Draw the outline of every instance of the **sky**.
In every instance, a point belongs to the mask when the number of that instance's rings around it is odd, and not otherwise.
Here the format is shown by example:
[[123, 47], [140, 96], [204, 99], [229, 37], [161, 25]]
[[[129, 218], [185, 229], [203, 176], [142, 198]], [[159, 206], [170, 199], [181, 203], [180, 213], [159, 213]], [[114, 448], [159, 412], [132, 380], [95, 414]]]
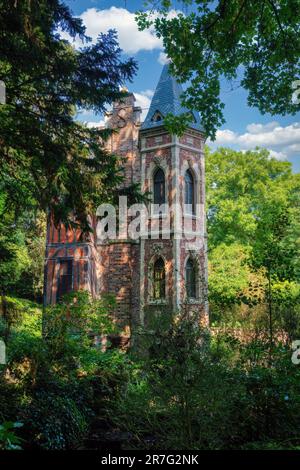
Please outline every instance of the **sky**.
[[[133, 92], [136, 98], [136, 105], [142, 107], [143, 111], [142, 118], [146, 115], [165, 60], [162, 43], [151, 30], [139, 32], [134, 17], [134, 12], [143, 8], [143, 0], [65, 0], [72, 10], [75, 16], [81, 17], [87, 29], [86, 33], [95, 41], [99, 32], [105, 32], [109, 29], [117, 29], [119, 42], [125, 57], [134, 57], [138, 64], [138, 71], [132, 83], [127, 84], [129, 91]], [[224, 115], [226, 122], [217, 132], [216, 141], [209, 145], [213, 148], [224, 146], [239, 150], [249, 150], [258, 146], [267, 148], [275, 158], [292, 162], [294, 171], [300, 172], [300, 114], [283, 116], [266, 114], [262, 115], [256, 108], [252, 108], [247, 105], [247, 93], [242, 87], [231, 91], [230, 86], [225, 83], [220, 97], [225, 104]], [[90, 124], [101, 121], [103, 117], [84, 111], [79, 114], [79, 119]]]

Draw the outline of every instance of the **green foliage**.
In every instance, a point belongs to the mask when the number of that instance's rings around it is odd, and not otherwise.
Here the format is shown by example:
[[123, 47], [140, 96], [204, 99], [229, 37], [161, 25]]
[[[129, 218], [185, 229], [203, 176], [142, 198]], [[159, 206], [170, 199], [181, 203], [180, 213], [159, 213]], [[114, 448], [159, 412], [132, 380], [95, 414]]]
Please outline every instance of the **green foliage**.
[[4, 175], [0, 184], [0, 254], [1, 259], [0, 268], [0, 291], [2, 296], [9, 295], [20, 297], [26, 297], [32, 299], [41, 299], [43, 286], [45, 246], [46, 223], [46, 219], [44, 214], [37, 210], [36, 205], [28, 202], [30, 201], [15, 201], [11, 196], [9, 189], [11, 182], [10, 178]]
[[100, 299], [92, 299], [91, 294], [86, 291], [78, 291], [65, 295], [62, 301], [55, 305], [47, 307], [44, 313], [44, 337], [53, 357], [57, 357], [62, 356], [68, 350], [73, 351], [77, 348], [82, 349], [91, 344], [93, 336], [112, 333], [117, 330], [113, 325], [111, 316], [115, 303], [114, 297], [109, 295], [104, 296]]
[[299, 302], [300, 296], [300, 285], [295, 282], [286, 280], [282, 281], [277, 280], [272, 284], [273, 292], [273, 297], [276, 304], [282, 304], [287, 306], [292, 305]]
[[168, 113], [164, 118], [164, 125], [168, 131], [172, 134], [179, 136], [179, 137], [183, 135], [191, 119], [190, 113], [182, 114], [179, 116], [175, 116], [170, 113]]
[[299, 175], [291, 173], [291, 165], [287, 162], [280, 162], [270, 157], [267, 151], [258, 149], [254, 151], [242, 152], [221, 148], [214, 152], [206, 151], [206, 155], [209, 252], [209, 288], [211, 321], [216, 325], [226, 324], [252, 332], [252, 336], [258, 336], [258, 330], [269, 331], [270, 340], [273, 340], [273, 331], [285, 331], [291, 339], [296, 336], [299, 326], [299, 297], [297, 293], [299, 286], [300, 232]]
[[[299, 2], [292, 0], [258, 2], [252, 1], [214, 1], [182, 0], [183, 10], [176, 15], [168, 15], [170, 9], [177, 9], [176, 1], [159, 1], [149, 1], [147, 11], [137, 13], [137, 24], [142, 31], [152, 25], [158, 37], [162, 38], [166, 54], [172, 61], [172, 70], [180, 81], [191, 81], [182, 98], [188, 109], [199, 110], [206, 134], [214, 139], [216, 131], [224, 122], [223, 111], [224, 105], [220, 100], [221, 86], [225, 79], [232, 87], [243, 86], [248, 92], [248, 105], [257, 107], [261, 113], [282, 114], [295, 114], [299, 109], [299, 105], [292, 102], [292, 82], [300, 78], [299, 61], [300, 42], [299, 37], [299, 23], [300, 11]], [[160, 15], [153, 15], [153, 9], [159, 10]]]
[[44, 449], [51, 450], [60, 450], [77, 447], [78, 443], [80, 443], [86, 434], [88, 423], [87, 418], [80, 410], [72, 398], [65, 396], [61, 396], [52, 393], [45, 389], [33, 395], [32, 402], [26, 410], [25, 419], [26, 425], [30, 431], [36, 445]]
[[290, 342], [293, 340], [298, 339], [300, 332], [300, 284], [293, 281], [280, 281], [275, 279], [272, 283], [272, 299], [274, 304], [275, 314], [275, 319], [282, 327], [288, 336]]
[[0, 189], [0, 256], [1, 260], [0, 267], [0, 290], [1, 294], [11, 287], [20, 277], [23, 271], [28, 267], [30, 263], [25, 243], [24, 234], [20, 229], [21, 228], [15, 226], [15, 220], [14, 213], [6, 211], [7, 195]]
[[30, 262], [26, 268], [22, 273], [19, 279], [12, 287], [12, 292], [18, 297], [27, 298], [38, 302], [42, 301], [43, 294], [44, 272], [45, 249], [46, 243], [46, 217], [44, 213], [35, 209], [26, 211], [23, 215], [18, 217], [18, 224], [23, 233], [24, 232], [26, 248]]
[[[300, 227], [295, 220], [294, 208], [290, 207], [290, 202], [288, 198], [282, 201], [277, 200], [275, 205], [273, 200], [264, 205], [264, 210], [261, 214], [257, 225], [256, 236], [253, 246], [253, 265], [266, 267], [272, 276], [276, 276], [283, 280], [300, 280], [299, 258], [300, 246], [299, 240], [300, 232]], [[299, 207], [296, 214], [299, 218]]]
[[[39, 305], [27, 300], [21, 299], [13, 299], [18, 303], [19, 309], [18, 321], [14, 322], [11, 328], [6, 350], [7, 354], [7, 367], [16, 379], [21, 381], [24, 387], [31, 386], [34, 384], [39, 364], [47, 364], [47, 350], [42, 339], [42, 311]], [[5, 322], [3, 326], [5, 330]], [[0, 334], [1, 337], [1, 329]]]
[[15, 430], [23, 426], [23, 424], [18, 422], [4, 422], [0, 427], [0, 450], [21, 450], [21, 448], [20, 444], [22, 443], [22, 439], [21, 439], [16, 435]]
[[152, 348], [147, 358], [131, 371], [130, 379], [126, 387], [120, 391], [112, 413], [113, 420], [121, 428], [131, 432], [134, 437], [134, 446], [143, 448], [184, 449], [231, 449], [268, 447], [268, 442], [272, 442], [273, 447], [291, 446], [299, 438], [298, 433], [300, 419], [299, 382], [299, 369], [292, 364], [290, 359], [291, 351], [280, 346], [275, 350], [273, 367], [269, 368], [265, 366], [268, 358], [268, 343], [254, 342], [244, 345], [238, 340], [225, 334], [213, 336], [210, 343], [203, 341], [203, 331], [196, 326], [194, 321], [181, 316], [181, 321], [164, 331], [159, 328], [152, 337]]
[[240, 302], [240, 296], [244, 289], [249, 285], [250, 281], [251, 273], [247, 260], [249, 256], [247, 253], [247, 249], [242, 245], [235, 243], [228, 245], [222, 243], [210, 252], [209, 277], [211, 289], [210, 290], [210, 298], [213, 302], [215, 298], [221, 305], [232, 305], [237, 302]]
[[[209, 339], [206, 331], [199, 327], [195, 317], [184, 311], [173, 317], [172, 323], [153, 319], [150, 327], [140, 332], [146, 352], [140, 358], [115, 351], [104, 352], [92, 346], [88, 339], [91, 325], [99, 325], [106, 332], [111, 328], [97, 318], [96, 310], [79, 294], [78, 301], [85, 311], [81, 316], [74, 305], [74, 294], [51, 312], [56, 318], [52, 325], [60, 331], [59, 322], [66, 323], [65, 316], [68, 309], [74, 309], [74, 321], [68, 320], [63, 344], [49, 334], [46, 342], [42, 338], [42, 313], [33, 302], [19, 301], [23, 306], [23, 314], [17, 323], [13, 325], [8, 345], [8, 362], [5, 375], [0, 379], [0, 391], [3, 398], [0, 404], [1, 421], [21, 421], [24, 425], [21, 435], [23, 448], [63, 449], [78, 448], [86, 437], [92, 420], [97, 417], [113, 429], [128, 431], [132, 439], [124, 445], [128, 448], [201, 449], [291, 448], [297, 445], [300, 416], [300, 368], [291, 363], [291, 350], [281, 344], [274, 348], [272, 367], [268, 367], [268, 343], [258, 338], [245, 344], [226, 332], [216, 333]], [[279, 285], [276, 289], [279, 298], [286, 288]], [[83, 328], [84, 334], [77, 336], [79, 326]], [[294, 284], [289, 288], [297, 295]], [[91, 323], [84, 318], [91, 314]], [[61, 344], [60, 348], [51, 350], [57, 344]], [[44, 327], [49, 331], [50, 324]]]
[[259, 221], [264, 214], [267, 207], [276, 206], [292, 197], [293, 187], [297, 187], [299, 177], [292, 174], [290, 163], [280, 161], [269, 157], [269, 152], [263, 149], [258, 149], [254, 151], [240, 152], [225, 148], [220, 148], [212, 153], [206, 146], [206, 179], [208, 218], [208, 227], [210, 246], [213, 247], [221, 243], [229, 243], [238, 242], [244, 244], [252, 244], [255, 236]]
[[[111, 396], [126, 378], [123, 355], [117, 351], [104, 353], [92, 343], [95, 336], [117, 331], [109, 318], [115, 301], [110, 297], [93, 301], [85, 291], [67, 295], [60, 304], [48, 309], [44, 321], [41, 308], [32, 302], [13, 298], [20, 308], [20, 315], [17, 322], [12, 323], [7, 345], [7, 362], [0, 377], [0, 388], [2, 399], [0, 405], [0, 420], [5, 421], [20, 420], [24, 425], [22, 436], [25, 448], [63, 449], [79, 447], [86, 436], [91, 421], [96, 413], [105, 413]], [[41, 336], [44, 328], [45, 337]]]
[[[0, 49], [0, 77], [6, 84], [6, 103], [0, 106], [0, 154], [1, 158], [0, 173], [5, 176], [5, 183], [13, 201], [21, 201], [28, 206], [35, 201], [42, 210], [51, 212], [56, 222], [61, 220], [72, 225], [80, 223], [83, 230], [89, 230], [87, 218], [101, 202], [111, 200], [113, 190], [120, 182], [119, 159], [105, 150], [104, 143], [109, 134], [108, 130], [91, 129], [76, 120], [77, 110], [88, 109], [102, 114], [108, 105], [127, 94], [119, 90], [124, 81], [132, 79], [136, 69], [133, 59], [122, 60], [115, 32], [111, 30], [99, 36], [96, 44], [91, 44], [81, 20], [72, 16], [70, 9], [63, 1], [31, 0], [8, 2], [1, 0], [0, 28], [1, 32]], [[76, 51], [68, 41], [62, 39], [58, 31], [62, 31], [83, 40], [82, 48]]]

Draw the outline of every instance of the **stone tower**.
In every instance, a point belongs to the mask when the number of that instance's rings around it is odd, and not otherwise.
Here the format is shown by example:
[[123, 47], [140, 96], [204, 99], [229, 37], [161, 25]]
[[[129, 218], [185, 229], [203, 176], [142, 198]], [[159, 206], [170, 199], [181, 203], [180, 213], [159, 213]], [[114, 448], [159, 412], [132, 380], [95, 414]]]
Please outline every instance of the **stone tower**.
[[[134, 239], [130, 237], [127, 227], [113, 239], [100, 240], [97, 234], [97, 217], [90, 217], [94, 231], [85, 242], [80, 242], [78, 234], [56, 228], [50, 223], [48, 227], [45, 270], [45, 303], [55, 303], [63, 293], [71, 290], [88, 289], [94, 297], [111, 292], [116, 298], [117, 304], [115, 317], [122, 329], [124, 336], [129, 336], [137, 325], [146, 324], [151, 311], [177, 311], [183, 307], [199, 312], [199, 316], [206, 324], [208, 320], [207, 291], [207, 262], [205, 212], [205, 184], [204, 147], [205, 138], [198, 114], [182, 107], [180, 101], [182, 88], [169, 73], [169, 66], [165, 64], [145, 120], [141, 125], [140, 119], [141, 109], [135, 106], [134, 94], [130, 94], [121, 102], [115, 103], [112, 110], [106, 117], [106, 127], [116, 129], [107, 144], [109, 150], [124, 157], [124, 187], [139, 182], [142, 190], [151, 192], [152, 200], [145, 208], [145, 223], [141, 227], [139, 237]], [[178, 116], [185, 112], [191, 115], [191, 123], [181, 137], [170, 134], [165, 128], [164, 119], [168, 113]]]
[[[198, 310], [203, 320], [207, 320], [207, 257], [206, 253], [205, 198], [204, 133], [197, 113], [189, 111], [181, 106], [180, 98], [183, 89], [169, 73], [169, 66], [165, 65], [153, 97], [149, 111], [140, 131], [141, 188], [152, 192], [154, 203], [167, 205], [166, 209], [160, 210], [153, 204], [149, 211], [149, 230], [152, 235], [146, 234], [140, 238], [140, 313], [141, 321], [145, 321], [146, 310], [156, 309], [158, 305], [167, 306], [173, 311], [179, 310], [183, 304], [190, 309]], [[178, 117], [183, 113], [191, 113], [192, 122], [183, 136], [169, 135], [164, 126], [164, 118], [169, 112]], [[159, 277], [163, 286], [159, 287]]]

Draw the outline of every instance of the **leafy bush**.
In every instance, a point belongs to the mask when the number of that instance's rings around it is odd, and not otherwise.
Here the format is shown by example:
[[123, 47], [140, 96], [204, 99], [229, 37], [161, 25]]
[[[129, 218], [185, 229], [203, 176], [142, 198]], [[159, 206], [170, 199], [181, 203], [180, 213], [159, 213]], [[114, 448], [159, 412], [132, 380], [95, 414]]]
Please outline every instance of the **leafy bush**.
[[[102, 351], [93, 346], [93, 329], [97, 328], [99, 333], [113, 331], [109, 317], [111, 303], [93, 305], [92, 300], [78, 293], [79, 304], [74, 303], [74, 297], [48, 310], [45, 328], [47, 341], [42, 340], [42, 313], [34, 304], [25, 303], [20, 321], [12, 326], [8, 347], [8, 365], [1, 370], [0, 391], [2, 398], [0, 405], [0, 421], [5, 422], [21, 421], [24, 425], [21, 436], [27, 440], [22, 447], [52, 449], [67, 449], [79, 447], [89, 432], [89, 426], [96, 417], [115, 429], [129, 431], [132, 438], [126, 447], [179, 449], [297, 448], [300, 419], [300, 368], [291, 363], [291, 353], [285, 344], [274, 344], [271, 365], [269, 361], [269, 344], [258, 337], [246, 344], [224, 330], [210, 337], [198, 324], [195, 316], [182, 312], [171, 319], [160, 316], [153, 317], [147, 328], [139, 332], [143, 345], [142, 354], [126, 354], [117, 350]], [[74, 307], [74, 317], [69, 317]]]
[[[116, 330], [110, 319], [110, 312], [114, 305], [113, 299], [107, 298], [93, 301], [88, 294], [79, 292], [68, 296], [60, 304], [48, 308], [43, 322], [41, 309], [31, 302], [17, 299], [22, 308], [19, 321], [13, 325], [7, 346], [8, 360], [2, 371], [0, 382], [0, 391], [5, 400], [0, 402], [0, 417], [2, 421], [18, 419], [24, 423], [23, 437], [27, 440], [26, 447], [39, 447], [47, 449], [65, 449], [77, 447], [88, 432], [88, 426], [95, 413], [105, 414], [105, 408], [115, 388], [120, 386], [120, 381], [125, 380], [122, 371], [123, 355], [116, 351], [104, 353], [100, 348], [94, 347], [93, 340], [95, 334], [103, 334]], [[45, 340], [41, 335], [44, 326]]]
[[102, 335], [114, 332], [116, 329], [112, 321], [112, 313], [115, 303], [113, 296], [104, 296], [100, 299], [93, 299], [88, 291], [78, 291], [65, 295], [59, 304], [48, 306], [44, 315], [44, 337], [54, 357], [58, 357], [66, 353], [69, 348], [73, 349], [89, 347], [91, 344], [91, 338], [96, 335]]
[[220, 338], [215, 337], [208, 343], [203, 336], [203, 331], [191, 319], [180, 317], [175, 320], [169, 329], [152, 332], [152, 343], [149, 356], [143, 360], [138, 367], [132, 368], [129, 382], [118, 395], [113, 415], [113, 419], [117, 426], [131, 432], [135, 437], [136, 447], [152, 447], [168, 449], [231, 449], [243, 448], [259, 441], [278, 443], [285, 440], [286, 445], [296, 440], [300, 422], [300, 371], [291, 363], [289, 350], [280, 345], [274, 350], [272, 367], [267, 367], [266, 355], [268, 351], [268, 344], [255, 342], [247, 345], [241, 343], [236, 339], [222, 334]]
[[73, 448], [81, 442], [87, 431], [88, 424], [86, 416], [80, 410], [72, 398], [51, 393], [46, 390], [42, 390], [33, 395], [31, 404], [27, 408], [24, 417], [24, 421], [27, 428], [30, 432], [30, 436], [35, 445], [45, 449], [52, 449], [59, 450]]
[[22, 423], [16, 422], [4, 422], [0, 427], [0, 450], [21, 450], [21, 448], [20, 444], [22, 443], [22, 439], [17, 436], [15, 432], [16, 429], [22, 427], [23, 425]]

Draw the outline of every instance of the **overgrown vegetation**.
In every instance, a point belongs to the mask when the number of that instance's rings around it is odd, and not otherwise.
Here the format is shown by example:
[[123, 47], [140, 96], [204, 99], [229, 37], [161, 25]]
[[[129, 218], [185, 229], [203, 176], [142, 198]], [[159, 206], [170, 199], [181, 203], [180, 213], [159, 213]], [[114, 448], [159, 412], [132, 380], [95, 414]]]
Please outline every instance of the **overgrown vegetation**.
[[[268, 362], [269, 355], [268, 342], [258, 339], [245, 343], [227, 333], [210, 334], [199, 326], [196, 320], [183, 312], [174, 317], [171, 325], [158, 321], [149, 330], [139, 331], [143, 338], [144, 354], [124, 353], [114, 350], [103, 351], [93, 344], [90, 327], [97, 326], [101, 333], [111, 332], [114, 327], [107, 319], [112, 305], [110, 299], [94, 304], [84, 292], [71, 296], [61, 305], [49, 310], [54, 331], [48, 324], [45, 329], [54, 333], [41, 337], [42, 318], [40, 310], [33, 303], [23, 302], [23, 319], [12, 327], [8, 344], [8, 361], [6, 367], [2, 366], [0, 418], [4, 423], [0, 435], [1, 448], [11, 448], [15, 445], [27, 448], [59, 449], [97, 447], [110, 444], [113, 439], [125, 448], [204, 449], [298, 449], [300, 445], [299, 429], [300, 419], [300, 369], [291, 362], [291, 348], [278, 341], [272, 352], [272, 366]], [[71, 321], [69, 313], [72, 309], [74, 314]]]
[[[292, 173], [291, 164], [271, 158], [266, 150], [239, 152], [224, 148], [211, 152], [206, 148], [207, 202], [209, 249], [209, 295], [211, 327], [209, 331], [199, 326], [198, 319], [182, 311], [173, 315], [163, 310], [148, 328], [137, 332], [139, 348], [126, 353], [103, 346], [101, 339], [118, 332], [111, 316], [115, 300], [107, 295], [94, 301], [86, 291], [69, 294], [58, 305], [47, 307], [42, 313], [43, 264], [47, 218], [73, 226], [79, 224], [84, 233], [89, 230], [87, 215], [92, 214], [99, 203], [116, 200], [119, 194], [128, 196], [129, 204], [144, 201], [148, 194], [142, 195], [138, 184], [116, 191], [122, 179], [120, 157], [106, 152], [105, 141], [111, 131], [88, 128], [76, 120], [78, 109], [89, 109], [101, 114], [110, 103], [127, 95], [119, 87], [134, 76], [137, 64], [131, 59], [123, 61], [114, 31], [100, 35], [95, 44], [90, 44], [81, 20], [74, 17], [62, 1], [30, 0], [0, 1], [0, 79], [6, 83], [6, 103], [0, 106], [0, 336], [6, 345], [6, 363], [0, 366], [0, 450], [97, 448], [120, 445], [124, 448], [205, 449], [300, 449], [300, 366], [291, 361], [293, 340], [300, 337], [300, 175]], [[172, 2], [164, 0], [156, 5], [162, 8], [162, 14], [154, 18], [155, 31], [163, 38], [167, 53], [174, 60], [171, 68], [181, 80], [192, 79], [184, 97], [187, 108], [200, 110], [207, 135], [213, 136], [223, 117], [219, 96], [221, 76], [233, 81], [242, 65], [244, 76], [241, 83], [248, 90], [250, 103], [264, 112], [294, 113], [300, 107], [290, 100], [290, 84], [299, 71], [299, 5], [296, 1], [261, 2], [259, 16], [256, 2], [195, 2], [196, 13], [166, 17]], [[177, 118], [167, 115], [165, 121], [169, 129], [182, 134], [191, 116]], [[61, 31], [84, 40], [83, 49], [77, 50], [60, 36]], [[141, 30], [148, 25], [149, 15], [140, 14], [138, 20]]]
[[[124, 81], [131, 80], [137, 68], [134, 59], [122, 60], [121, 53], [115, 31], [111, 30], [104, 34], [100, 34], [94, 45], [86, 35], [82, 19], [74, 17], [66, 2], [58, 0], [18, 0], [11, 2], [0, 0], [0, 57], [0, 78], [6, 85], [6, 103], [0, 106], [0, 163], [1, 185], [8, 194], [9, 203], [13, 204], [23, 212], [34, 204], [41, 210], [52, 214], [56, 222], [63, 221], [72, 225], [79, 223], [83, 230], [89, 230], [87, 216], [96, 211], [98, 205], [109, 200], [121, 180], [119, 158], [106, 150], [104, 143], [110, 134], [109, 130], [90, 129], [75, 118], [83, 108], [100, 114], [113, 102], [124, 97], [124, 92], [120, 91]], [[83, 40], [82, 49], [77, 50], [67, 41], [62, 38], [62, 32]]]
[[[59, 305], [48, 307], [43, 315], [40, 304], [34, 303], [36, 288], [41, 283], [42, 269], [36, 271], [33, 267], [43, 260], [42, 252], [33, 261], [30, 251], [33, 243], [38, 245], [45, 224], [37, 211], [29, 225], [20, 218], [15, 226], [10, 212], [2, 212], [3, 233], [0, 243], [3, 254], [0, 272], [0, 279], [5, 290], [1, 305], [0, 337], [7, 342], [7, 365], [1, 366], [0, 448], [41, 448], [45, 449], [98, 448], [117, 445], [126, 448], [239, 449], [297, 449], [300, 445], [300, 366], [293, 364], [291, 342], [300, 335], [299, 240], [299, 175], [292, 174], [290, 164], [269, 158], [267, 152], [259, 150], [243, 153], [222, 149], [206, 155], [210, 278], [210, 309], [212, 327], [209, 332], [201, 329], [196, 320], [183, 311], [174, 316], [164, 311], [147, 325], [147, 329], [138, 331], [140, 339], [135, 341], [139, 348], [126, 353], [101, 346], [101, 336], [118, 333], [110, 315], [114, 307], [114, 298], [108, 297], [93, 301], [86, 291], [67, 295]], [[27, 300], [20, 298], [19, 294], [26, 294]]]
[[168, 449], [235, 449], [258, 448], [297, 448], [299, 444], [300, 402], [299, 387], [300, 369], [291, 363], [291, 352], [279, 342], [273, 353], [273, 367], [268, 367], [268, 344], [261, 340], [244, 344], [229, 335], [218, 334], [209, 339], [207, 332], [198, 327], [193, 318], [180, 313], [169, 328], [162, 330], [160, 323], [149, 340], [152, 345], [149, 355], [131, 375], [131, 380], [126, 384], [114, 404], [114, 421], [121, 427], [131, 432], [133, 445], [143, 448], [150, 447]]
[[262, 150], [239, 152], [224, 148], [212, 153], [207, 149], [206, 156], [209, 256], [210, 315], [212, 324], [219, 327], [223, 325], [237, 328], [254, 337], [267, 336], [271, 347], [276, 334], [288, 336], [289, 340], [297, 339], [299, 335], [300, 281], [300, 183], [299, 174], [292, 174], [290, 162], [282, 162], [269, 157], [268, 151]]
[[[75, 295], [69, 294], [60, 306], [48, 307], [43, 320], [41, 309], [32, 302], [18, 300], [22, 307], [22, 316], [10, 329], [7, 345], [7, 364], [1, 367], [1, 389], [0, 420], [4, 422], [17, 420], [24, 425], [20, 433], [24, 440], [24, 446], [52, 449], [78, 448], [86, 435], [89, 423], [94, 415], [103, 411], [97, 408], [97, 404], [108, 399], [112, 393], [112, 389], [122, 378], [121, 372], [117, 372], [121, 354], [116, 351], [104, 353], [100, 349], [93, 346], [95, 339], [94, 330], [101, 335], [114, 332], [115, 328], [109, 317], [114, 304], [112, 298], [106, 298], [99, 301], [92, 301], [86, 292], [80, 292]], [[0, 326], [5, 329], [5, 321]], [[42, 325], [44, 330], [44, 336], [42, 339]]]

